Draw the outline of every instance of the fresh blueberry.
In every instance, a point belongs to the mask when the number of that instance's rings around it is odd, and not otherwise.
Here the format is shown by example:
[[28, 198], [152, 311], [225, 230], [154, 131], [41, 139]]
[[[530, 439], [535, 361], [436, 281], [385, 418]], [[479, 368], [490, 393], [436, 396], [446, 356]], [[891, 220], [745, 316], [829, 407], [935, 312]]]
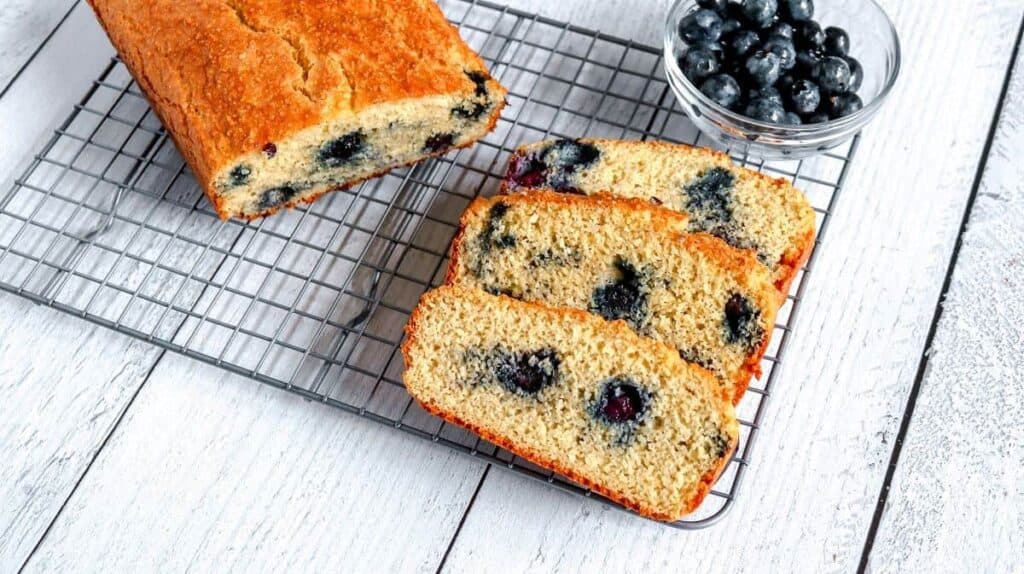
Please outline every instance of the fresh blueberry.
[[849, 85], [849, 92], [858, 92], [863, 82], [863, 69], [859, 61], [852, 57], [847, 56], [845, 59], [851, 71], [851, 75]]
[[792, 41], [783, 37], [771, 37], [761, 48], [778, 56], [782, 70], [789, 70], [793, 68], [796, 62], [796, 51]]
[[727, 18], [722, 20], [721, 31], [721, 37], [723, 38], [740, 30], [743, 26], [741, 20], [734, 18]]
[[826, 37], [824, 32], [819, 24], [814, 21], [804, 21], [795, 26], [794, 41], [797, 48], [803, 51], [824, 49], [823, 48]]
[[229, 174], [230, 182], [231, 186], [237, 186], [245, 184], [251, 174], [251, 168], [247, 165], [242, 164], [233, 168]]
[[788, 91], [788, 99], [793, 110], [800, 114], [810, 114], [817, 110], [821, 100], [821, 96], [819, 88], [814, 82], [805, 79], [801, 79], [794, 82]]
[[503, 353], [499, 356], [495, 370], [495, 375], [498, 381], [506, 390], [525, 396], [535, 396], [545, 388], [557, 382], [560, 360], [554, 349], [545, 348], [539, 350], [514, 354], [508, 353]]
[[781, 70], [780, 58], [774, 53], [763, 50], [758, 50], [747, 58], [745, 64], [746, 71], [750, 79], [757, 84], [761, 86], [769, 86], [773, 84], [778, 80]]
[[634, 426], [640, 424], [646, 419], [652, 398], [650, 393], [626, 377], [616, 377], [604, 382], [596, 401], [592, 408], [592, 413], [599, 421], [612, 426]]
[[276, 155], [277, 151], [277, 146], [271, 142], [264, 145], [261, 151], [266, 155], [268, 159], [272, 158]]
[[747, 95], [747, 100], [750, 101], [759, 98], [765, 99], [784, 106], [784, 100], [782, 95], [778, 89], [772, 86], [767, 86], [750, 90]]
[[719, 63], [718, 59], [712, 51], [703, 49], [691, 49], [684, 55], [680, 64], [686, 76], [691, 82], [698, 83], [703, 79], [718, 72], [719, 68]]
[[856, 112], [863, 108], [863, 103], [860, 97], [852, 93], [847, 93], [843, 94], [834, 94], [827, 99], [826, 105], [830, 118], [835, 119], [847, 116]]
[[700, 88], [702, 93], [720, 105], [726, 108], [731, 108], [736, 105], [740, 97], [740, 87], [736, 80], [731, 76], [727, 74], [717, 74], [706, 79], [702, 84]]
[[547, 164], [539, 157], [533, 153], [526, 153], [524, 154], [517, 154], [511, 159], [507, 177], [510, 184], [514, 187], [525, 188], [536, 188], [545, 185], [547, 178]]
[[741, 344], [745, 349], [754, 350], [762, 341], [763, 329], [759, 323], [760, 319], [760, 313], [747, 298], [736, 292], [726, 302], [724, 307], [723, 324], [726, 341], [731, 344]]
[[789, 23], [781, 21], [777, 23], [770, 29], [768, 34], [769, 38], [774, 37], [783, 37], [792, 40], [794, 32], [793, 26]]
[[447, 133], [437, 133], [430, 136], [426, 141], [423, 149], [428, 152], [435, 153], [448, 149], [452, 146], [456, 137], [456, 134], [449, 132]]
[[829, 121], [829, 117], [828, 113], [824, 112], [816, 112], [804, 118], [805, 122], [809, 124], [823, 123]]
[[851, 70], [848, 63], [842, 58], [834, 56], [826, 56], [815, 66], [814, 73], [814, 77], [823, 92], [833, 94], [839, 94], [846, 93], [849, 89], [851, 82]]
[[848, 54], [850, 45], [850, 39], [846, 31], [841, 28], [829, 26], [825, 30], [825, 37], [824, 48], [829, 55], [844, 57]]
[[810, 20], [813, 16], [814, 12], [814, 7], [813, 0], [781, 0], [779, 10], [781, 17], [791, 22], [801, 22]]
[[793, 112], [786, 111], [784, 119], [782, 123], [786, 125], [801, 125], [802, 121], [801, 116]]
[[720, 14], [724, 14], [727, 8], [728, 0], [697, 0], [697, 5], [702, 8], [713, 10]]
[[770, 123], [782, 124], [785, 117], [785, 111], [782, 105], [769, 99], [763, 98], [755, 98], [748, 103], [743, 114], [753, 119]]
[[701, 9], [686, 16], [680, 21], [679, 30], [680, 36], [689, 44], [703, 43], [717, 41], [722, 34], [722, 19], [715, 11], [708, 9]]
[[319, 149], [317, 153], [317, 160], [326, 167], [334, 168], [342, 166], [356, 158], [365, 151], [366, 143], [366, 138], [362, 131], [355, 131], [325, 143]]
[[761, 40], [760, 36], [757, 31], [749, 30], [740, 30], [729, 38], [726, 45], [727, 53], [734, 59], [742, 59], [749, 55], [760, 44]]
[[743, 13], [749, 23], [759, 28], [768, 28], [773, 24], [778, 8], [778, 0], [743, 0], [741, 5]]
[[266, 190], [261, 194], [257, 208], [262, 211], [279, 207], [289, 202], [299, 192], [294, 187], [285, 185]]
[[603, 317], [608, 320], [624, 320], [636, 330], [640, 330], [647, 320], [647, 294], [644, 288], [644, 282], [633, 265], [618, 259], [614, 264], [619, 277], [609, 283], [599, 286], [593, 291], [590, 307], [590, 311]]
[[822, 53], [817, 50], [803, 50], [797, 52], [795, 70], [798, 74], [807, 77], [812, 77], [815, 67], [822, 58]]
[[706, 43], [696, 44], [690, 47], [690, 50], [701, 50], [713, 53], [720, 66], [725, 58], [725, 49], [721, 42], [708, 42]]

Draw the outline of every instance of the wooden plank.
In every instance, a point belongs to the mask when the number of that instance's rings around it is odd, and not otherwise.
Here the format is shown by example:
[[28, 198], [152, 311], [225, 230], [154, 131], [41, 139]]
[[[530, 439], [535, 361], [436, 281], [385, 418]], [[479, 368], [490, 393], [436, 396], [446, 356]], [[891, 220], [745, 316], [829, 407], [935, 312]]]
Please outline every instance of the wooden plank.
[[217, 368], [169, 353], [158, 367], [29, 565], [26, 571], [62, 571], [87, 563], [95, 571], [331, 571], [422, 571], [435, 569], [468, 503], [483, 467], [444, 449], [428, 447], [421, 440], [225, 372]]
[[[60, 121], [68, 115], [114, 52], [102, 31], [95, 23], [91, 10], [85, 2], [80, 2], [57, 32], [7, 91], [0, 103], [0, 151], [0, 195], [5, 194], [15, 174], [25, 167], [27, 157], [37, 150]], [[10, 37], [24, 35], [21, 31], [15, 32], [7, 31], [0, 34]], [[6, 66], [7, 60], [0, 55], [0, 66]], [[25, 5], [32, 6], [35, 2], [24, 0]], [[16, 18], [9, 25], [20, 26]]]
[[150, 369], [158, 354], [155, 348], [7, 294], [0, 294], [0, 415], [0, 489], [0, 571], [15, 571], [24, 561], [73, 488]]
[[1024, 150], [1024, 58], [1018, 57], [981, 183], [929, 355], [929, 361], [868, 566], [874, 571], [915, 572], [934, 571], [1011, 572], [1024, 564], [1024, 471], [1021, 466], [1024, 456], [1024, 368], [1018, 354], [1024, 347], [1024, 281], [1020, 278], [1024, 263], [1024, 165], [1019, 156]]
[[39, 48], [51, 32], [74, 4], [76, 0], [6, 0], [0, 7], [0, 93], [4, 90], [19, 71]]
[[[0, 294], [0, 445], [0, 543], [0, 571], [15, 571], [26, 558], [71, 492], [157, 358], [157, 349], [8, 294]], [[93, 16], [83, 2], [0, 100], [0, 186], [0, 192], [6, 193], [11, 179], [38, 142], [48, 137], [58, 118], [65, 116], [112, 54], [103, 34], [87, 24]], [[49, 32], [47, 25], [54, 26], [72, 2], [15, 0], [0, 7], [0, 87], [9, 80]]]
[[988, 3], [981, 12], [975, 2], [928, 4], [884, 2], [898, 25], [905, 49], [904, 75], [890, 102], [866, 133], [810, 284], [776, 392], [768, 406], [759, 442], [738, 504], [721, 523], [703, 532], [680, 533], [496, 471], [489, 474], [445, 565], [452, 571], [479, 571], [498, 564], [515, 565], [516, 569], [600, 571], [663, 570], [683, 564], [692, 571], [852, 571], [857, 567], [892, 446], [891, 439], [899, 425], [994, 110], [1020, 19], [1019, 2]]

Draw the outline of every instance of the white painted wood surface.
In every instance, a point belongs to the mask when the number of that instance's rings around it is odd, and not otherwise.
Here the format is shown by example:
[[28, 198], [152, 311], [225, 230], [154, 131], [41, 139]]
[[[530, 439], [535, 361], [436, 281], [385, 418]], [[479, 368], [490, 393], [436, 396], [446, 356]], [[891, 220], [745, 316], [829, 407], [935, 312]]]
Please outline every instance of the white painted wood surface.
[[[453, 571], [515, 570], [676, 569], [683, 564], [696, 570], [848, 571], [856, 566], [904, 403], [920, 354], [1020, 17], [1020, 4], [1015, 0], [987, 3], [983, 11], [973, 2], [935, 4], [887, 2], [901, 30], [908, 64], [897, 95], [866, 136], [812, 281], [801, 319], [738, 506], [725, 522], [699, 534], [672, 531], [494, 470], [489, 473], [445, 565]], [[482, 475], [482, 466], [441, 449], [169, 354], [159, 365], [32, 560], [30, 570], [70, 569], [96, 563], [96, 570], [256, 569], [264, 564], [313, 568], [348, 564], [405, 570], [435, 570]], [[516, 1], [510, 4], [648, 43], [658, 43], [664, 3]], [[77, 99], [105, 59], [110, 47], [97, 47], [98, 30], [88, 17], [68, 22], [69, 34], [54, 37], [63, 57], [81, 60], [54, 89], [60, 98]], [[35, 357], [30, 349], [50, 346], [70, 319], [52, 310], [34, 308], [32, 325], [13, 320], [3, 339], [18, 356]], [[24, 141], [36, 141], [68, 107], [52, 118], [12, 104], [12, 96], [39, 88], [20, 80], [0, 104], [0, 117], [13, 122], [15, 140], [0, 141], [0, 150], [23, 149]], [[26, 533], [16, 547], [32, 548], [32, 533], [44, 531], [50, 517], [42, 513], [0, 517], [0, 527]], [[27, 415], [42, 439], [55, 444], [89, 419], [81, 414], [46, 423]], [[80, 473], [50, 466], [33, 487], [40, 493], [52, 482], [52, 501], [66, 497]], [[80, 378], [103, 388], [123, 362], [97, 361]], [[95, 336], [109, 336], [110, 357], [135, 344], [100, 329]], [[53, 69], [33, 64], [22, 77], [60, 79]], [[82, 398], [74, 412], [105, 412], [101, 400]], [[34, 458], [11, 470], [29, 476], [44, 462]], [[79, 452], [97, 448], [103, 433], [93, 433]], [[0, 405], [0, 417], [29, 402]], [[0, 151], [0, 165], [13, 166], [12, 153]], [[25, 304], [0, 298], [2, 310]], [[950, 69], [958, 73], [959, 82], [946, 83]]]
[[441, 448], [425, 448], [421, 440], [395, 432], [385, 432], [377, 425], [227, 373], [215, 367], [169, 353], [160, 364], [43, 545], [28, 565], [29, 572], [72, 571], [84, 564], [96, 572], [157, 571], [237, 572], [432, 571], [440, 560], [474, 490], [484, 467]]
[[0, 5], [0, 92], [4, 89], [22, 66], [39, 47], [61, 19], [65, 16], [76, 0], [5, 0]]
[[1019, 357], [1024, 344], [1024, 163], [1020, 156], [1024, 149], [1024, 59], [1018, 59], [984, 174], [932, 346], [929, 363], [897, 469], [870, 562], [873, 572], [1018, 572], [1024, 564], [1024, 402], [1024, 366]]
[[53, 311], [5, 293], [0, 295], [0, 393], [3, 398], [0, 420], [0, 516], [0, 571], [11, 572], [19, 567], [37, 542], [98, 450], [102, 441], [145, 378], [159, 351], [153, 347], [82, 321], [54, 316]]
[[[0, 151], [0, 193], [6, 194], [14, 177], [22, 171], [32, 150], [38, 150], [57, 125], [80, 99], [114, 52], [102, 31], [92, 23], [94, 17], [85, 2], [79, 2], [62, 27], [39, 52], [15, 83], [11, 84], [0, 103]], [[4, 37], [14, 37], [10, 32], [3, 32]]]
[[[111, 428], [149, 372], [160, 352], [154, 347], [32, 304], [8, 293], [0, 295], [0, 431], [0, 541], [0, 571], [14, 571], [24, 562], [94, 457]], [[6, 193], [15, 174], [24, 167], [28, 149], [36, 149], [81, 95], [113, 52], [102, 33], [85, 25], [93, 18], [83, 2], [65, 24], [65, 33], [53, 36], [0, 102], [0, 193]], [[0, 59], [0, 76], [9, 78], [35, 49], [31, 41], [40, 42], [50, 32], [43, 24], [55, 25], [71, 2], [17, 2], [1, 5], [0, 43], [5, 53]]]

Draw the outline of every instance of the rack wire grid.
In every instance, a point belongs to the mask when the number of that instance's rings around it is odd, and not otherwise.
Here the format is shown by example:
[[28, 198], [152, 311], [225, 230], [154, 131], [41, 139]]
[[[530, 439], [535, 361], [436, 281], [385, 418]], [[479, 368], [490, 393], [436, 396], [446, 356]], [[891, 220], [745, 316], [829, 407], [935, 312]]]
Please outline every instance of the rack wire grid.
[[[509, 90], [508, 105], [496, 129], [476, 146], [327, 195], [313, 204], [253, 222], [219, 220], [123, 63], [115, 57], [0, 202], [0, 288], [34, 301], [442, 445], [574, 493], [599, 499], [598, 495], [425, 413], [407, 394], [401, 381], [403, 326], [421, 294], [444, 278], [447, 249], [462, 211], [475, 196], [497, 192], [509, 154], [520, 144], [552, 137], [602, 137], [663, 140], [709, 146], [675, 102], [664, 76], [660, 50], [480, 0], [444, 0], [441, 7]], [[815, 251], [780, 312], [760, 383], [756, 380], [737, 409], [742, 425], [741, 446], [708, 498], [695, 513], [672, 526], [693, 529], [718, 521], [736, 500], [766, 404], [775, 383], [804, 289], [858, 140], [837, 151], [803, 161], [764, 163], [735, 156], [738, 163], [794, 180], [814, 204], [819, 225]]]

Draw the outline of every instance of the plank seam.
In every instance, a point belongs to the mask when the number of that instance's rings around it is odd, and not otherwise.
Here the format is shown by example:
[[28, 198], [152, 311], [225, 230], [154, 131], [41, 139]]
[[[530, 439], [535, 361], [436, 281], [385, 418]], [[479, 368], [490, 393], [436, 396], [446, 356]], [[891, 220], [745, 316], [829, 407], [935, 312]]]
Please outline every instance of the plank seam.
[[[101, 442], [98, 449], [93, 454], [83, 471], [49, 523], [18, 570], [18, 574], [23, 572], [57, 521], [85, 478], [113, 435], [119, 427], [123, 419], [167, 353], [167, 349], [161, 349], [145, 376], [115, 420], [112, 426]], [[239, 233], [232, 242], [228, 252], [233, 252], [245, 234]], [[171, 341], [178, 335], [187, 323], [184, 318], [171, 335]], [[216, 276], [228, 260], [228, 257], [223, 257], [214, 270], [212, 276]], [[197, 305], [210, 287], [206, 285], [201, 291], [196, 300]], [[117, 209], [116, 204], [113, 209]]]
[[471, 510], [472, 509], [485, 481], [489, 471], [492, 465], [488, 464], [484, 470], [473, 494], [451, 538], [443, 556], [436, 569], [435, 574], [441, 573], [452, 550], [459, 536]]
[[23, 572], [48, 535], [68, 504], [75, 494], [96, 461], [121, 423], [123, 419], [162, 360], [167, 351], [162, 349], [153, 364], [147, 372], [142, 382], [136, 389], [125, 405], [118, 414], [114, 422], [101, 442], [98, 448], [91, 458], [60, 506], [18, 570], [19, 574]]
[[942, 287], [925, 342], [913, 384], [910, 391], [886, 472], [879, 494], [872, 520], [865, 542], [857, 572], [863, 574], [866, 570], [888, 499], [889, 492], [901, 454], [903, 444], [907, 435], [929, 361], [929, 351], [934, 341], [939, 323], [943, 314], [943, 303], [949, 291], [963, 241], [985, 172], [1008, 92], [1024, 35], [1024, 13], [1022, 15], [1015, 42], [1009, 60], [1000, 94], [964, 212], [953, 250], [950, 257]]
[[0, 101], [2, 99], [21, 76], [25, 70], [29, 67], [57, 32], [65, 23], [80, 4], [82, 0], [76, 0], [56, 24], [33, 51], [29, 57], [10, 79], [6, 85], [0, 91]]

